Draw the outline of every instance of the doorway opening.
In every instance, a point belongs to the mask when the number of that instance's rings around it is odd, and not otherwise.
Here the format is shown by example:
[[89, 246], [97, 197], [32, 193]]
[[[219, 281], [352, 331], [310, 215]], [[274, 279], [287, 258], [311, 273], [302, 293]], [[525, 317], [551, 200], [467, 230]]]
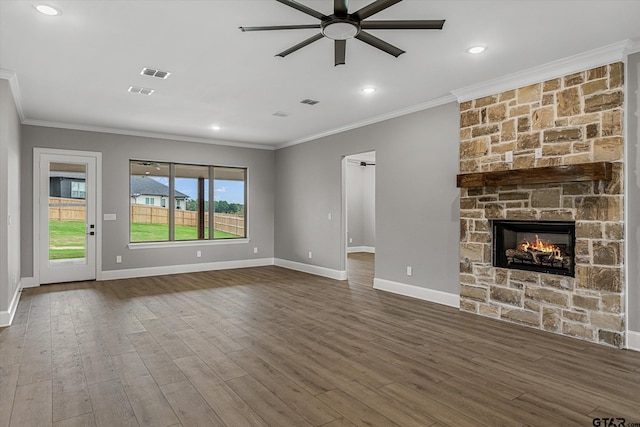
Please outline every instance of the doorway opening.
[[350, 281], [366, 284], [372, 286], [375, 267], [376, 224], [375, 215], [375, 204], [376, 156], [375, 151], [345, 156], [345, 174], [346, 236], [346, 259], [347, 275]]

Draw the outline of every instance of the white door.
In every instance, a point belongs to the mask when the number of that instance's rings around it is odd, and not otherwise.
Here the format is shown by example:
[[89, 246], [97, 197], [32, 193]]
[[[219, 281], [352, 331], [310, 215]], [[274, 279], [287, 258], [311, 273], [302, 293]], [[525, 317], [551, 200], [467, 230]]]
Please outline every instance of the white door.
[[56, 154], [43, 152], [35, 152], [36, 163], [39, 159], [39, 171], [36, 175], [38, 181], [34, 183], [37, 187], [39, 226], [34, 241], [34, 250], [38, 250], [39, 284], [92, 280], [96, 280], [96, 264], [97, 232], [96, 213], [97, 200], [96, 193], [98, 156], [79, 155], [72, 151], [55, 150]]

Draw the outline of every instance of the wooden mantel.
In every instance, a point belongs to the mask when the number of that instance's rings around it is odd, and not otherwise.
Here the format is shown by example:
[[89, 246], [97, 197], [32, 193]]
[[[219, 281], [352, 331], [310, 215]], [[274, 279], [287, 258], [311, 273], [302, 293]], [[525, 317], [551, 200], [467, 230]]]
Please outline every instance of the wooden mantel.
[[589, 163], [559, 166], [519, 169], [487, 172], [463, 174], [457, 174], [457, 187], [461, 188], [480, 187], [489, 187], [524, 184], [541, 184], [586, 181], [601, 180], [610, 180], [612, 176], [612, 164], [609, 162], [596, 162]]

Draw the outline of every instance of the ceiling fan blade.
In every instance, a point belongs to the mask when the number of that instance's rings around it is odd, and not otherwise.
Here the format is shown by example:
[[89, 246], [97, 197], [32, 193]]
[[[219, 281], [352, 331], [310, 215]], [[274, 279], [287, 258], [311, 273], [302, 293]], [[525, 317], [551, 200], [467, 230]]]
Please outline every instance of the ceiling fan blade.
[[362, 30], [356, 37], [358, 39], [370, 45], [386, 52], [396, 57], [406, 52], [374, 36]]
[[295, 25], [273, 26], [268, 26], [246, 27], [239, 27], [240, 30], [244, 32], [258, 31], [277, 30], [282, 30], [305, 29], [314, 29], [321, 28], [321, 24], [309, 24], [307, 25]]
[[376, 1], [364, 7], [357, 11], [353, 14], [357, 19], [362, 20], [379, 12], [403, 0], [376, 0]]
[[276, 56], [285, 57], [290, 54], [324, 37], [321, 32], [317, 34], [294, 46], [274, 56]]
[[345, 60], [346, 58], [346, 40], [335, 40], [335, 66], [339, 65], [343, 65], [347, 62]]
[[361, 28], [369, 30], [374, 29], [432, 29], [441, 30], [446, 20], [394, 20], [390, 21], [361, 21]]
[[348, 0], [334, 0], [334, 14], [338, 16], [346, 16], [348, 13]]
[[293, 0], [275, 0], [281, 3], [291, 7], [316, 18], [322, 20], [328, 17], [321, 13], [307, 6], [297, 2]]

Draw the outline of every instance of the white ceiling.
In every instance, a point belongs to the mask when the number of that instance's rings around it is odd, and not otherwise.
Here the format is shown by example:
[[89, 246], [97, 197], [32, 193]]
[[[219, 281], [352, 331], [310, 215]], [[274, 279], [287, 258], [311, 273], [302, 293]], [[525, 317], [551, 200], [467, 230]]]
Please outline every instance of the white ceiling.
[[[378, 20], [395, 19], [446, 19], [444, 30], [370, 30], [373, 34], [407, 51], [397, 59], [357, 40], [347, 41], [347, 65], [333, 67], [333, 42], [324, 38], [282, 59], [274, 55], [317, 33], [317, 29], [242, 33], [238, 26], [311, 24], [319, 21], [273, 0], [121, 0], [45, 1], [62, 10], [62, 15], [53, 18], [38, 13], [33, 6], [36, 0], [0, 0], [0, 69], [17, 73], [25, 122], [58, 126], [113, 129], [122, 132], [167, 134], [202, 140], [233, 142], [269, 147], [290, 143], [450, 95], [452, 91], [624, 40], [640, 41], [640, 0], [405, 0], [370, 18]], [[322, 13], [332, 14], [332, 0], [298, 0]], [[139, 75], [144, 66], [172, 72], [167, 80]], [[127, 92], [131, 85], [156, 89], [151, 97]], [[488, 45], [486, 53], [475, 57], [464, 51], [473, 44]], [[350, 0], [350, 13], [368, 4], [373, 0]], [[360, 90], [368, 84], [378, 88], [374, 95], [364, 95]], [[315, 107], [299, 103], [307, 97], [321, 101]], [[272, 116], [277, 110], [291, 114], [287, 118]], [[214, 123], [222, 129], [212, 130]]]

